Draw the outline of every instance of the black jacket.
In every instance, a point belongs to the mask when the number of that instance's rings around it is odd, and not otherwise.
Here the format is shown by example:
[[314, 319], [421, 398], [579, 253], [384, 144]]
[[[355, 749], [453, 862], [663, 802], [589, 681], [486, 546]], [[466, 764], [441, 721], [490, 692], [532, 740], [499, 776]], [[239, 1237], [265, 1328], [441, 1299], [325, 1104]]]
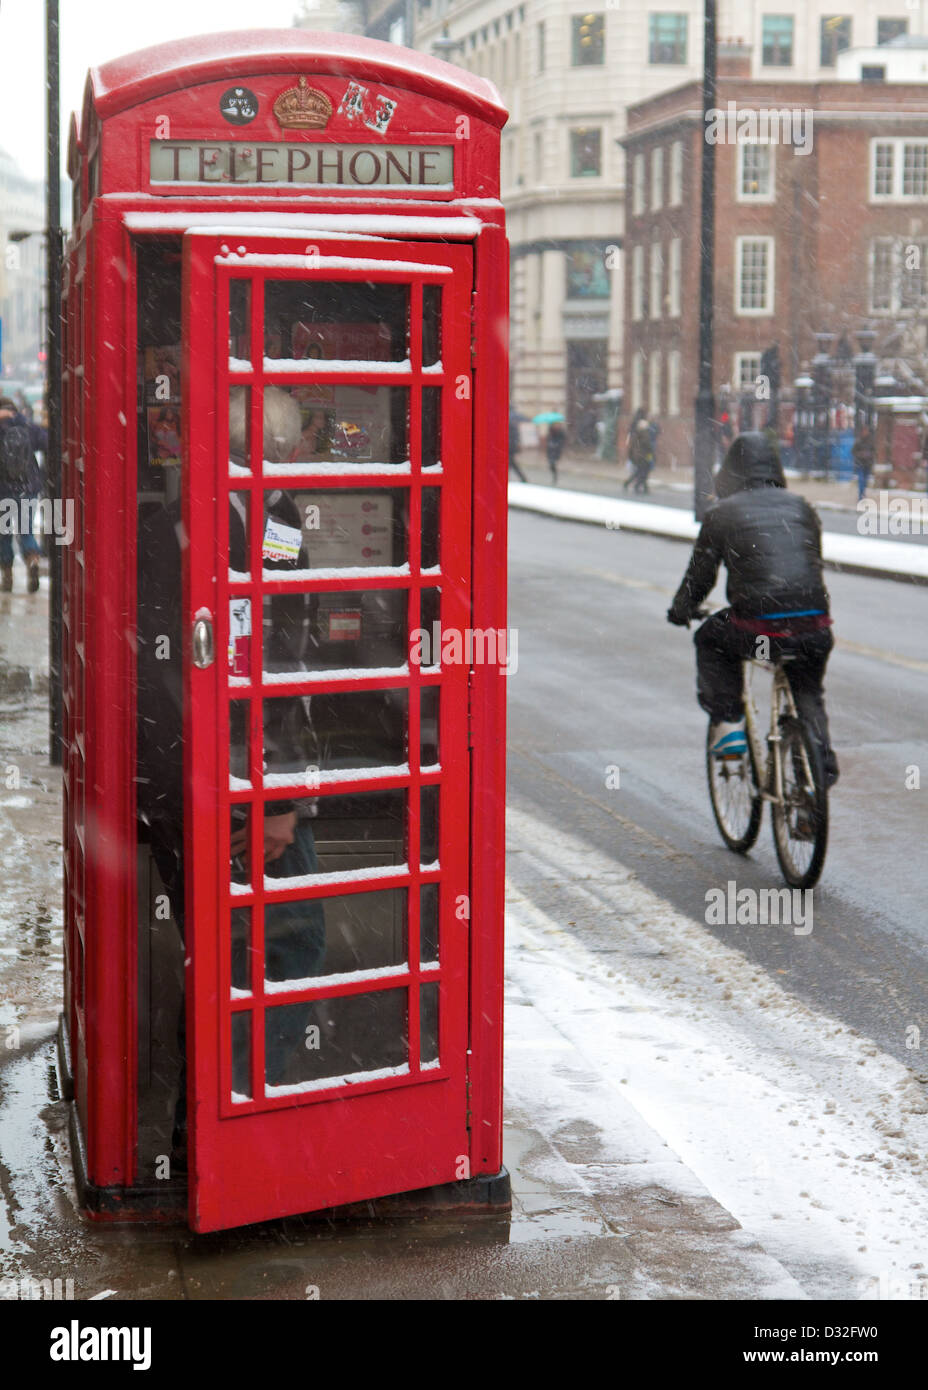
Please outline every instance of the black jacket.
[[686, 622], [713, 589], [721, 562], [728, 571], [727, 598], [736, 615], [750, 618], [811, 610], [829, 612], [829, 598], [824, 583], [821, 550], [821, 526], [816, 513], [804, 498], [787, 492], [782, 468], [774, 446], [764, 434], [751, 432], [738, 436], [730, 448], [715, 480], [719, 500], [706, 514], [688, 568], [670, 610], [671, 621]]

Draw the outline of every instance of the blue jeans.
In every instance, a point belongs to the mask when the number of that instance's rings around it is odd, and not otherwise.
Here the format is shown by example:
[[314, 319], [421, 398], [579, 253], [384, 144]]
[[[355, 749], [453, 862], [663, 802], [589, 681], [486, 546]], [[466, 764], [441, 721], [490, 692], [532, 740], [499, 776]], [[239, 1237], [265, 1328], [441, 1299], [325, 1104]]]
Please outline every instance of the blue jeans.
[[[31, 530], [24, 530], [16, 529], [13, 534], [0, 533], [0, 567], [7, 568], [13, 565], [14, 558], [13, 535], [15, 534], [18, 540], [20, 552], [25, 562], [29, 556], [41, 554], [41, 548]], [[25, 501], [31, 504], [36, 500], [28, 497], [21, 497], [13, 493], [7, 495], [17, 503], [20, 522], [22, 518], [21, 502]], [[29, 512], [30, 520], [33, 513], [30, 505]]]
[[[274, 982], [303, 979], [321, 974], [325, 955], [325, 922], [322, 901], [302, 899], [265, 906], [265, 979]], [[265, 1066], [267, 1084], [280, 1084], [285, 1078], [288, 1062], [306, 1043], [307, 1007], [282, 1006], [265, 1011]], [[318, 872], [318, 863], [311, 826], [307, 820], [297, 820], [294, 841], [277, 860], [265, 866], [266, 877], [284, 879]], [[243, 1032], [233, 1042], [233, 1090], [247, 1093], [249, 1068], [248, 1038]], [[233, 979], [238, 976], [236, 951], [247, 950], [248, 942], [233, 939]], [[248, 968], [242, 960], [239, 968]]]

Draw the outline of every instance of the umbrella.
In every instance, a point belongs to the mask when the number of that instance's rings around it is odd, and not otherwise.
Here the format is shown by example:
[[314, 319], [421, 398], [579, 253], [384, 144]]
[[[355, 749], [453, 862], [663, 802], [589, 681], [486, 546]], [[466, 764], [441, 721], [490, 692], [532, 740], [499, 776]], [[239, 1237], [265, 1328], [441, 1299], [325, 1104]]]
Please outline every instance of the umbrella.
[[564, 422], [565, 416], [559, 412], [551, 411], [546, 412], [542, 412], [533, 417], [533, 423], [540, 424], [546, 424], [554, 422]]

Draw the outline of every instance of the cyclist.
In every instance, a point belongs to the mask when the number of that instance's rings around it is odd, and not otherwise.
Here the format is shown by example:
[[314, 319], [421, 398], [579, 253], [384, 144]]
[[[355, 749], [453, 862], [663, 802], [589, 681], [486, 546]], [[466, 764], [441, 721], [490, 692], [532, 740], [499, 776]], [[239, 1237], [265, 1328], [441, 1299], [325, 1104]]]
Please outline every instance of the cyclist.
[[823, 677], [833, 642], [828, 596], [823, 577], [820, 521], [806, 499], [788, 492], [776, 445], [762, 432], [746, 432], [735, 438], [715, 478], [717, 501], [706, 514], [685, 575], [666, 616], [673, 625], [687, 626], [715, 585], [720, 563], [726, 564], [729, 607], [710, 616], [696, 631], [698, 701], [711, 719], [710, 750], [718, 757], [743, 755], [747, 750], [744, 721], [742, 660], [760, 655], [774, 660], [786, 654], [794, 658], [785, 667], [797, 708], [822, 750], [827, 785], [838, 781], [838, 764], [831, 744], [824, 702]]

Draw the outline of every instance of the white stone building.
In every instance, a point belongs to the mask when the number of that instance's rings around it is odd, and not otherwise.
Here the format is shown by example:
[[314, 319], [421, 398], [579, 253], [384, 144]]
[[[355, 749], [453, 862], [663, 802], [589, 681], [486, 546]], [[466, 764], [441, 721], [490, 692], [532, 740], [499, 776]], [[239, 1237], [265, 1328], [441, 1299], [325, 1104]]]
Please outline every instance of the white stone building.
[[[703, 59], [703, 0], [594, 0], [590, 6], [568, 0], [352, 0], [363, 14], [365, 33], [432, 52], [494, 81], [511, 113], [502, 144], [502, 186], [512, 250], [512, 395], [525, 414], [554, 408], [566, 412], [572, 442], [587, 446], [595, 441], [593, 393], [622, 385], [622, 243], [627, 175], [619, 139], [624, 135], [626, 106], [699, 77]], [[901, 35], [928, 34], [926, 7], [895, 0], [719, 0], [718, 37], [739, 38], [751, 47], [753, 77], [787, 81], [835, 79], [842, 51], [876, 48]], [[650, 171], [638, 197], [658, 198], [670, 171]]]
[[2, 334], [2, 359], [4, 375], [22, 380], [40, 375], [39, 357], [45, 267], [43, 230], [45, 217], [44, 191], [41, 184], [27, 179], [13, 159], [0, 149], [0, 322]]

